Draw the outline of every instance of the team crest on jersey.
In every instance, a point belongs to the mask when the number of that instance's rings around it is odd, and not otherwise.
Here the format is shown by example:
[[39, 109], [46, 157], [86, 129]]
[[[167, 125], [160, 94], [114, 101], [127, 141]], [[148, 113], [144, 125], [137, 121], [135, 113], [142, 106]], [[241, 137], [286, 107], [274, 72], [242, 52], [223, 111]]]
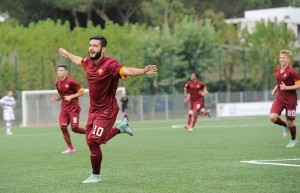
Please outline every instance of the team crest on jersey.
[[68, 88], [70, 86], [67, 84], [66, 83], [65, 88]]
[[200, 88], [200, 85], [195, 86], [198, 88]]
[[102, 75], [104, 71], [100, 68], [97, 72], [98, 72], [99, 75]]
[[283, 77], [286, 78], [287, 74], [285, 73], [284, 72]]

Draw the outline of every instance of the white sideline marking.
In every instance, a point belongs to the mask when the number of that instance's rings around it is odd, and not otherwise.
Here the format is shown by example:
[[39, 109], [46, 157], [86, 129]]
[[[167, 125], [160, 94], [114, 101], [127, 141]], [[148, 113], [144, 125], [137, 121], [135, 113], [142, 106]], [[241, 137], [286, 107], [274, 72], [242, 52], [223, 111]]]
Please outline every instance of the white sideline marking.
[[173, 125], [170, 127], [175, 128], [184, 128], [186, 126], [184, 125]]
[[3, 134], [5, 135], [0, 135], [0, 138], [4, 137], [9, 138], [17, 137], [21, 137], [36, 136], [40, 136], [51, 135], [55, 135], [58, 133], [37, 133], [33, 134], [14, 134], [10, 136]]
[[[194, 127], [197, 128], [233, 128], [237, 127], [242, 128], [255, 127], [259, 127], [268, 126], [271, 124], [256, 124], [254, 123], [241, 125], [239, 124], [229, 124], [226, 123], [222, 124], [215, 124], [211, 125], [207, 124], [200, 124]], [[184, 128], [185, 125], [171, 125], [171, 128]]]
[[254, 160], [244, 161], [240, 161], [240, 162], [253, 164], [270, 165], [280, 166], [295, 167], [300, 167], [300, 165], [296, 164], [289, 164], [279, 163], [277, 162], [290, 161], [300, 161], [300, 158], [296, 158], [292, 159], [283, 159], [267, 160]]

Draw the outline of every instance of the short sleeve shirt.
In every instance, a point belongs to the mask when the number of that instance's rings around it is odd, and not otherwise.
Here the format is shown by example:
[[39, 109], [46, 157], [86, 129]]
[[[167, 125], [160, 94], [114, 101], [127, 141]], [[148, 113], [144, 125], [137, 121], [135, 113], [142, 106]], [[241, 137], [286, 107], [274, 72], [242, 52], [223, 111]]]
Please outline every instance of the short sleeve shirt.
[[278, 90], [278, 95], [276, 96], [276, 100], [277, 100], [284, 105], [293, 104], [297, 103], [297, 94], [296, 90], [281, 90], [279, 85], [283, 82], [286, 86], [291, 86], [296, 84], [300, 84], [300, 77], [296, 71], [290, 66], [287, 66], [287, 67], [283, 73], [280, 73], [280, 71], [281, 67], [279, 66], [275, 68], [276, 79]]
[[198, 80], [196, 82], [194, 81], [190, 81], [185, 84], [184, 89], [190, 93], [190, 102], [203, 101], [204, 99], [204, 98], [200, 93], [201, 90], [204, 89], [205, 85], [204, 83]]
[[16, 103], [15, 99], [14, 98], [14, 97], [5, 96], [0, 99], [0, 103], [2, 103], [5, 108], [8, 109], [12, 109], [13, 107]]
[[80, 111], [79, 100], [78, 98], [74, 98], [70, 101], [64, 100], [64, 96], [67, 96], [75, 94], [83, 91], [83, 89], [78, 82], [74, 79], [70, 77], [66, 77], [63, 81], [59, 80], [56, 81], [56, 87], [58, 92], [62, 99], [61, 107], [61, 111], [67, 112], [71, 113], [70, 112]]
[[88, 56], [81, 61], [81, 64], [86, 73], [88, 83], [90, 102], [89, 112], [90, 116], [97, 116], [105, 118], [112, 118], [116, 116], [119, 110], [119, 108], [116, 97], [116, 91], [118, 87], [119, 80], [120, 78], [125, 79], [126, 77], [120, 75], [120, 71], [123, 67], [117, 60], [104, 56], [96, 63]]

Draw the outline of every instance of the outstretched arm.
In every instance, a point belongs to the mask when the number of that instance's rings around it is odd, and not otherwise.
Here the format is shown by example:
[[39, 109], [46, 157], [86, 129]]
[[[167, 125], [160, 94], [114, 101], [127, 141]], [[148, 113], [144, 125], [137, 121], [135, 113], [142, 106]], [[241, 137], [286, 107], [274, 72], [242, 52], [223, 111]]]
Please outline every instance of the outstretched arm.
[[63, 48], [59, 48], [58, 51], [60, 55], [70, 59], [74, 64], [81, 65], [81, 61], [83, 58], [79, 56], [74, 55], [70, 53], [66, 50]]
[[130, 67], [124, 68], [123, 72], [122, 70], [122, 75], [127, 76], [132, 76], [149, 75], [153, 75], [157, 73], [158, 69], [156, 65], [147, 65], [144, 69], [142, 68], [138, 68]]

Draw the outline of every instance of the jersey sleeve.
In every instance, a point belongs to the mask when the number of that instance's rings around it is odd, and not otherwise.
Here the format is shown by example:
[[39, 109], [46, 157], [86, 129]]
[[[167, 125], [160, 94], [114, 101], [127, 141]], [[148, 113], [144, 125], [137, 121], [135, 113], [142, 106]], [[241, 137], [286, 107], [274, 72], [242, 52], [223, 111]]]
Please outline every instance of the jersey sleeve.
[[84, 70], [86, 70], [87, 63], [88, 61], [88, 57], [85, 57], [85, 58], [81, 60], [81, 65]]
[[300, 77], [298, 73], [293, 69], [292, 71], [291, 69], [291, 78], [292, 76], [294, 83], [295, 81], [295, 85], [299, 85], [300, 83]]
[[118, 78], [125, 79], [127, 78], [127, 76], [125, 76], [124, 77], [123, 72], [126, 67], [122, 66], [119, 62], [115, 60], [114, 62], [113, 60], [112, 64], [111, 62], [109, 66], [111, 75], [115, 77], [118, 76], [120, 77]]
[[207, 86], [202, 82], [200, 82], [200, 88], [201, 90], [205, 88]]
[[60, 96], [62, 96], [62, 92], [58, 89], [58, 82], [56, 82], [55, 85], [57, 91]]
[[71, 82], [72, 84], [72, 89], [73, 89], [78, 93], [80, 93], [84, 91], [83, 87], [81, 87], [81, 85], [74, 79], [73, 78]]
[[187, 91], [185, 92], [189, 91], [189, 83], [186, 83], [184, 87], [184, 91]]

